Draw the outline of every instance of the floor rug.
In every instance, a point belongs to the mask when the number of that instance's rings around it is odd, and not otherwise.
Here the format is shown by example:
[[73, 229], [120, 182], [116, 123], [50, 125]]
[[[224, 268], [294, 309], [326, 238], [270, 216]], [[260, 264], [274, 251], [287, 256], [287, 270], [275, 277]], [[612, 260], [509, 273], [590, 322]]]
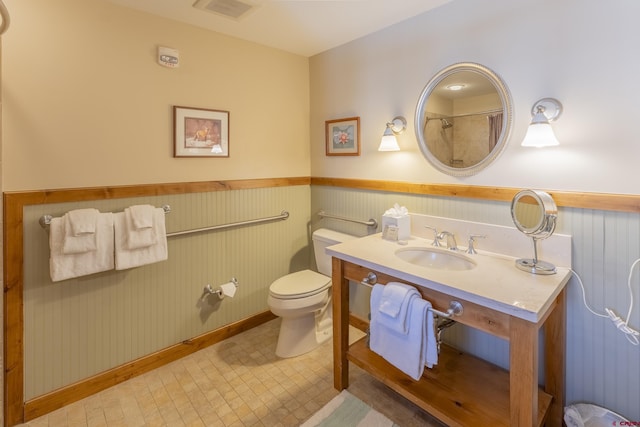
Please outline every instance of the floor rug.
[[343, 390], [339, 395], [335, 397], [303, 424], [301, 427], [399, 427], [399, 426], [351, 394], [347, 390]]

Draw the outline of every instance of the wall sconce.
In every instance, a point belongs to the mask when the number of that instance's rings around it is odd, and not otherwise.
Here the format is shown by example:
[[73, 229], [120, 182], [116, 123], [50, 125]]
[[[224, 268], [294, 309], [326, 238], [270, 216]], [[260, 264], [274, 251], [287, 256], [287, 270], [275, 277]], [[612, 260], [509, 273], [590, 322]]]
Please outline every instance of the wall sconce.
[[386, 124], [386, 128], [382, 137], [381, 142], [379, 146], [378, 151], [399, 151], [400, 149], [396, 137], [396, 135], [401, 133], [405, 131], [407, 123], [406, 119], [402, 116], [394, 117], [392, 121]]
[[543, 98], [535, 103], [532, 109], [532, 119], [524, 139], [521, 145], [528, 147], [542, 147], [560, 145], [549, 122], [555, 121], [562, 114], [562, 104], [557, 100], [553, 98]]

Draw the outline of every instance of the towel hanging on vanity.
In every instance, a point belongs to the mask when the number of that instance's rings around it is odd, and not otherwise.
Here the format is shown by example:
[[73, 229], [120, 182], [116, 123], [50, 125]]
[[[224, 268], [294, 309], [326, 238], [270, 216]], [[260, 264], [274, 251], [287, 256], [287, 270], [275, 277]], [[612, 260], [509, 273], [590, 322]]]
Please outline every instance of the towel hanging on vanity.
[[381, 312], [378, 318], [379, 322], [388, 328], [404, 335], [408, 334], [408, 325], [409, 327], [408, 317], [410, 304], [413, 298], [420, 298], [419, 292], [412, 286], [397, 282], [389, 282], [383, 287], [378, 310]]
[[386, 315], [379, 311], [385, 286], [377, 284], [373, 286], [370, 300], [371, 308], [370, 339], [370, 348], [390, 363], [408, 375], [415, 380], [419, 380], [424, 370], [425, 365], [431, 368], [437, 361], [437, 345], [432, 315], [429, 310], [431, 304], [427, 301], [422, 299], [417, 292], [409, 297], [407, 309], [407, 334], [401, 333], [385, 325], [381, 318]]

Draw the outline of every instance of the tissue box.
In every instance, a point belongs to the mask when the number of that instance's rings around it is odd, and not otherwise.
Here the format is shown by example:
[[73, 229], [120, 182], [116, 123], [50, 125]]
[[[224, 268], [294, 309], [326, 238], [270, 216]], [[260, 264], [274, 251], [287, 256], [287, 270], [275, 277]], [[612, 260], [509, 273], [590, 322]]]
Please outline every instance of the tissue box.
[[398, 233], [398, 240], [408, 240], [410, 236], [410, 215], [399, 216], [382, 215], [382, 227], [383, 233], [386, 226], [393, 226], [397, 227]]

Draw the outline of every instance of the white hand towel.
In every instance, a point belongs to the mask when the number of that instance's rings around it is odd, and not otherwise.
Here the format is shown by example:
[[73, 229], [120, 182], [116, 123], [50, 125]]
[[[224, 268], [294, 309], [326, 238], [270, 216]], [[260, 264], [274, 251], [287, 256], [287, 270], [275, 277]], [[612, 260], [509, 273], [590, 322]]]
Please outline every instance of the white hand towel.
[[114, 248], [113, 215], [109, 213], [98, 214], [95, 230], [96, 250], [74, 254], [65, 254], [63, 250], [65, 235], [65, 219], [56, 217], [51, 220], [49, 240], [50, 248], [50, 278], [55, 282], [72, 278], [114, 269]]
[[71, 234], [75, 236], [79, 236], [83, 234], [91, 234], [96, 232], [96, 226], [100, 213], [97, 209], [90, 208], [86, 209], [77, 209], [70, 211], [65, 214], [69, 219], [69, 222], [71, 226]]
[[[74, 234], [74, 224], [72, 211], [63, 215], [62, 220], [62, 225], [64, 229], [62, 248], [62, 253], [67, 254], [78, 254], [91, 251], [95, 251], [97, 248], [95, 228], [97, 220], [93, 222], [93, 232], [87, 232]], [[89, 229], [88, 227], [80, 226], [76, 229]], [[78, 222], [75, 222], [77, 226]]]
[[415, 380], [419, 380], [424, 372], [425, 363], [424, 342], [426, 316], [431, 315], [427, 310], [427, 302], [420, 298], [411, 298], [408, 311], [409, 321], [409, 331], [407, 335], [400, 334], [388, 328], [378, 321], [381, 314], [378, 310], [384, 285], [374, 285], [371, 295], [370, 349]]
[[151, 205], [134, 205], [124, 210], [129, 212], [134, 228], [136, 229], [153, 228], [153, 221], [154, 213], [156, 208]]
[[378, 309], [381, 313], [379, 320], [383, 324], [389, 328], [403, 334], [408, 334], [408, 309], [412, 298], [419, 298], [420, 294], [414, 287], [403, 283], [395, 282], [389, 282], [384, 287], [381, 297], [380, 305]]
[[147, 247], [157, 244], [157, 239], [156, 232], [154, 228], [155, 207], [148, 205], [136, 205], [125, 209], [125, 224], [127, 228], [126, 244], [128, 249], [133, 250]]
[[165, 260], [168, 258], [168, 254], [165, 224], [165, 214], [163, 208], [155, 208], [154, 212], [153, 227], [157, 240], [155, 244], [145, 247], [134, 249], [129, 249], [128, 245], [129, 229], [127, 226], [126, 214], [123, 212], [114, 214], [115, 242], [115, 266], [116, 270], [121, 270], [149, 264]]

